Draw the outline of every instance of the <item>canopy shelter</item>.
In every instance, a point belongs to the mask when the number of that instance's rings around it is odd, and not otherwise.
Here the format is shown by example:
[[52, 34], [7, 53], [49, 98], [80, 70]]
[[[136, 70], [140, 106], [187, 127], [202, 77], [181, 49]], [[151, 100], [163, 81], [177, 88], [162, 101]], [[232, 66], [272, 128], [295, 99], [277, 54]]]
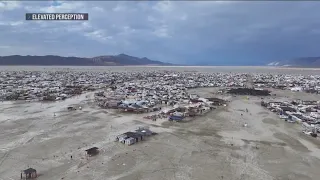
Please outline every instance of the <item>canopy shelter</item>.
[[32, 179], [37, 178], [37, 171], [36, 170], [32, 168], [28, 168], [28, 169], [22, 171], [21, 174], [21, 179], [23, 179], [23, 173], [25, 175], [25, 179]]

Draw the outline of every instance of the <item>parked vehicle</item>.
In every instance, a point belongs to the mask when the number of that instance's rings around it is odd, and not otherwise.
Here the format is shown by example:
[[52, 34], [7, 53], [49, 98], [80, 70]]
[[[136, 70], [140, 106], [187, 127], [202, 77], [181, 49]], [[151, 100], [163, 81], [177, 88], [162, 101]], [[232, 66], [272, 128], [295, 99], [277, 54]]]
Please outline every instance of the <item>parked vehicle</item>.
[[179, 121], [183, 120], [184, 117], [182, 116], [177, 116], [171, 115], [173, 116], [169, 116], [169, 121], [174, 121], [172, 120]]

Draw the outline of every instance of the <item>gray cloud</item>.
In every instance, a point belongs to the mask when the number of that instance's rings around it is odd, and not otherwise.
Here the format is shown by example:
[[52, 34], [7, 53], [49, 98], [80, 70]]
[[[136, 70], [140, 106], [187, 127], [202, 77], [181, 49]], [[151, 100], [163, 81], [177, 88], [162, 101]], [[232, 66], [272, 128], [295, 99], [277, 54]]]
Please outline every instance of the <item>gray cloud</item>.
[[[100, 1], [52, 2], [22, 2], [10, 1], [8, 2], [0, 2], [0, 51], [1, 55], [18, 54], [49, 54], [87, 56], [94, 56], [107, 54], [126, 53], [137, 56], [177, 63], [191, 63], [198, 62], [212, 64], [226, 62], [244, 64], [241, 62], [261, 62], [268, 60], [280, 59], [303, 56], [314, 56], [319, 55], [317, 50], [320, 40], [320, 2], [259, 2], [205, 1], [199, 2], [167, 1], [147, 2], [149, 1], [131, 2]], [[89, 12], [89, 22], [79, 22], [25, 21], [23, 15], [28, 12]]]

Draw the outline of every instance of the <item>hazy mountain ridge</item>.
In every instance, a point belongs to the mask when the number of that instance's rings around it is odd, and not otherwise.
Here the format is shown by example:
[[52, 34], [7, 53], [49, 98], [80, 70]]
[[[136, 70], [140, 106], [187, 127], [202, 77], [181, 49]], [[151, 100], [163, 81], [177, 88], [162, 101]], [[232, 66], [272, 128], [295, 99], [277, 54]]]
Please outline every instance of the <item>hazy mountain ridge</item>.
[[138, 65], [171, 65], [173, 64], [157, 61], [151, 60], [145, 57], [144, 58], [140, 58], [124, 54], [114, 55], [100, 56], [91, 58], [77, 57], [67, 57], [51, 55], [41, 56], [22, 56], [18, 55], [4, 56], [0, 56], [0, 65], [35, 65], [50, 66], [54, 65], [63, 66], [115, 66]]
[[303, 58], [291, 59], [293, 60], [276, 61], [266, 64], [269, 66], [281, 66], [298, 67], [320, 67], [320, 57], [301, 57]]

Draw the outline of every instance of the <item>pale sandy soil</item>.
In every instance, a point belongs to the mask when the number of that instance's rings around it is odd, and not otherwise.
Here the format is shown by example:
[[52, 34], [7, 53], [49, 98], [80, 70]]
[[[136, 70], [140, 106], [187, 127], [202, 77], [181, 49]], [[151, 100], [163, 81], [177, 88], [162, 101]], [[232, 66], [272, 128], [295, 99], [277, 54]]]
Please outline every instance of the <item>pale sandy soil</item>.
[[[46, 104], [36, 103], [1, 103], [0, 108], [0, 180], [15, 179], [20, 179], [20, 171], [30, 166], [36, 169], [40, 173], [39, 180], [57, 180], [61, 179], [70, 180], [99, 180], [103, 179], [118, 180], [168, 180], [172, 179], [183, 180], [274, 180], [318, 180], [320, 176], [319, 168], [320, 164], [319, 140], [301, 134], [301, 129], [299, 125], [286, 123], [279, 119], [275, 115], [259, 106], [260, 98], [257, 97], [247, 100], [243, 97], [223, 97], [231, 101], [228, 107], [220, 108], [203, 116], [179, 123], [169, 122], [164, 119], [155, 122], [143, 119], [141, 115], [120, 114], [115, 111], [99, 109], [91, 102], [92, 94], [87, 94], [66, 101]], [[129, 146], [113, 142], [113, 138], [118, 134], [134, 129], [142, 125], [149, 125], [151, 130], [158, 132], [159, 134], [135, 145]], [[94, 146], [101, 148], [100, 155], [86, 159], [84, 150]], [[82, 110], [69, 112], [65, 109], [70, 105], [83, 106]], [[203, 95], [211, 96], [212, 89], [192, 90]], [[284, 94], [289, 97], [297, 95], [286, 92]], [[245, 108], [249, 108], [249, 113], [245, 113]], [[309, 95], [300, 95], [305, 98]], [[56, 112], [56, 118], [52, 114]], [[276, 96], [280, 96], [280, 91]], [[244, 127], [245, 122], [248, 126]]]

